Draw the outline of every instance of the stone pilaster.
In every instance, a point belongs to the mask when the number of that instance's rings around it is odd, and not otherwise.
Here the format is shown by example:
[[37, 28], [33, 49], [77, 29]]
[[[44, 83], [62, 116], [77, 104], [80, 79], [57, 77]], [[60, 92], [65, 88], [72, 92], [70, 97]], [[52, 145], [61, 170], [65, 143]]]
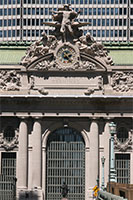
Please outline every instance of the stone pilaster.
[[42, 152], [41, 154], [42, 150], [42, 141], [41, 124], [40, 119], [36, 118], [35, 119], [33, 127], [33, 153], [32, 157], [33, 161], [33, 188], [41, 188], [42, 184]]
[[90, 190], [89, 193], [89, 198], [92, 199], [92, 190], [95, 185], [97, 185], [99, 170], [98, 172], [99, 162], [99, 132], [98, 121], [96, 119], [92, 119], [92, 121], [90, 127], [89, 139], [90, 141], [90, 148], [89, 165], [89, 169], [88, 167], [89, 173], [89, 180], [90, 178], [89, 185]]
[[18, 182], [17, 180], [18, 189], [26, 189], [28, 184], [28, 154], [28, 134], [27, 119], [23, 118], [22, 117], [20, 122], [19, 129], [19, 145], [17, 165], [17, 174]]

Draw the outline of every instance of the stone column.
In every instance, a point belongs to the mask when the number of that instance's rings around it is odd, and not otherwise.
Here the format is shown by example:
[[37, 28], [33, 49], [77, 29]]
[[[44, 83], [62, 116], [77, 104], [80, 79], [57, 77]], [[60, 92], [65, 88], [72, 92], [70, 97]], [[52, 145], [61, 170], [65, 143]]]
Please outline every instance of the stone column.
[[97, 185], [97, 184], [99, 177], [98, 178], [99, 174], [98, 168], [99, 166], [99, 132], [98, 123], [96, 119], [93, 119], [90, 126], [90, 131], [89, 135], [90, 143], [90, 148], [89, 165], [89, 169], [88, 167], [89, 172], [89, 176], [90, 180], [89, 184], [90, 188], [90, 193], [89, 195], [91, 200], [92, 196], [92, 190], [95, 185]]
[[18, 152], [17, 169], [17, 174], [18, 182], [17, 180], [18, 189], [25, 189], [27, 188], [28, 180], [27, 182], [28, 178], [28, 133], [27, 120], [25, 118], [21, 118], [21, 120], [19, 128], [19, 148]]
[[33, 163], [33, 188], [41, 188], [42, 184], [42, 152], [41, 154], [42, 150], [42, 139], [41, 128], [41, 124], [40, 119], [36, 118], [34, 122], [33, 129], [33, 157], [32, 155]]
[[103, 142], [102, 145], [104, 148], [104, 153], [103, 154], [106, 160], [105, 165], [105, 188], [107, 184], [107, 183], [109, 180], [109, 144], [110, 136], [109, 125], [110, 119], [107, 119], [104, 130], [103, 138]]

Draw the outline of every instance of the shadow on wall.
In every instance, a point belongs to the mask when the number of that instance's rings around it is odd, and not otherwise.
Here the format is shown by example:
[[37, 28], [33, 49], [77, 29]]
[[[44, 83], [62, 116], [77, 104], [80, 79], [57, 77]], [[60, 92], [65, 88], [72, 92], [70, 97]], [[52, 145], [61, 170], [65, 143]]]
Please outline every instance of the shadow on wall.
[[35, 191], [20, 191], [19, 196], [19, 200], [39, 200], [39, 197], [37, 192]]

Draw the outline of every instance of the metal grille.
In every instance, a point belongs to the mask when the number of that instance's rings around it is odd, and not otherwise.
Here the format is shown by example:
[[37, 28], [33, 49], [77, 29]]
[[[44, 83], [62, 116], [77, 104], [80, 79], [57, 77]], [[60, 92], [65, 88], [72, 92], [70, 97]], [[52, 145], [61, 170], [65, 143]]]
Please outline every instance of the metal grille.
[[0, 176], [0, 200], [15, 200], [16, 196], [16, 177], [15, 179], [16, 173], [16, 153], [2, 153], [2, 165], [1, 170], [2, 174]]
[[115, 163], [117, 174], [117, 182], [120, 183], [124, 183], [126, 184], [130, 183], [130, 155], [128, 154], [116, 154], [115, 157]]
[[51, 134], [48, 140], [47, 151], [47, 176], [46, 199], [49, 200], [60, 200], [61, 198], [61, 186], [65, 181], [68, 186], [69, 190], [68, 195], [68, 199], [71, 200], [84, 200], [85, 198], [85, 147], [83, 139], [81, 135], [76, 131], [74, 129], [64, 128], [65, 129], [60, 129], [56, 131]]

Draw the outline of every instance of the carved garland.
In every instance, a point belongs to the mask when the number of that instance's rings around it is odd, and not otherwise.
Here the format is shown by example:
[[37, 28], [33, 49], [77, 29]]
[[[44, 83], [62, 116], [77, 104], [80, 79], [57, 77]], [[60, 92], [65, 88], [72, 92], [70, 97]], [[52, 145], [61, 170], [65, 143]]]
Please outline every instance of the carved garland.
[[127, 149], [131, 149], [132, 147], [132, 134], [133, 133], [129, 132], [129, 136], [127, 140], [124, 142], [123, 143], [119, 141], [119, 138], [118, 140], [116, 133], [114, 136], [114, 144], [115, 148], [119, 150], [119, 151], [123, 151], [123, 152], [127, 150]]
[[15, 131], [15, 136], [10, 142], [8, 141], [4, 138], [4, 134], [2, 133], [0, 133], [0, 147], [5, 149], [7, 151], [13, 150], [15, 147], [18, 147], [19, 140], [18, 139], [18, 131]]

